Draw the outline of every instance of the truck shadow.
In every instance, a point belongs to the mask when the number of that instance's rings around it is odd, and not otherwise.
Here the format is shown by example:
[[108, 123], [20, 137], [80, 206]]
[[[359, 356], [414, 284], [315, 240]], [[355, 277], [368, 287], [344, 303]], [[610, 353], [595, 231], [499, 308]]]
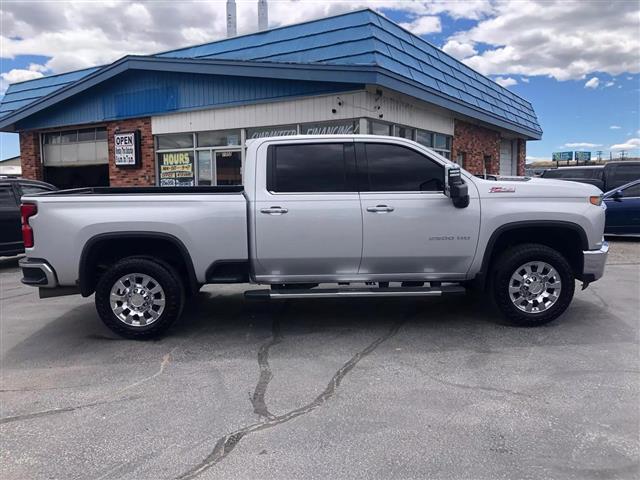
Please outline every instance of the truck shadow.
[[204, 360], [238, 348], [258, 346], [271, 335], [273, 320], [279, 320], [283, 334], [293, 343], [313, 336], [315, 348], [322, 348], [323, 344], [347, 343], [385, 329], [396, 322], [402, 322], [403, 326], [397, 338], [404, 342], [406, 348], [418, 351], [471, 349], [528, 348], [535, 345], [580, 345], [619, 342], [635, 336], [636, 332], [624, 322], [612, 322], [612, 313], [606, 306], [576, 298], [567, 312], [555, 322], [538, 328], [519, 328], [501, 324], [497, 313], [488, 307], [482, 299], [463, 301], [458, 297], [423, 299], [313, 299], [278, 302], [247, 301], [238, 291], [220, 294], [205, 291], [194, 297], [186, 307], [181, 320], [173, 326], [165, 337], [148, 341], [136, 341], [123, 339], [110, 332], [98, 318], [91, 300], [66, 312], [12, 347], [2, 355], [4, 366], [23, 365], [48, 367], [81, 361], [86, 364], [102, 363], [105, 359], [134, 357], [141, 361], [155, 361], [160, 353], [174, 346], [182, 345]]

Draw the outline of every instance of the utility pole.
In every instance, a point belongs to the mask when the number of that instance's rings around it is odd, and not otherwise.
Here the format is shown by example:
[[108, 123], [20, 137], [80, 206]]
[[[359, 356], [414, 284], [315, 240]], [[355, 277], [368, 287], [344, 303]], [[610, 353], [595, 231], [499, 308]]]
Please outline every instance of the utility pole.
[[226, 6], [227, 22], [227, 38], [235, 37], [237, 34], [237, 18], [236, 5], [235, 0], [227, 0]]
[[621, 150], [619, 154], [621, 160], [624, 160], [627, 152], [625, 150]]
[[597, 161], [599, 163], [601, 163], [602, 159], [602, 153], [604, 152], [600, 151], [596, 151]]

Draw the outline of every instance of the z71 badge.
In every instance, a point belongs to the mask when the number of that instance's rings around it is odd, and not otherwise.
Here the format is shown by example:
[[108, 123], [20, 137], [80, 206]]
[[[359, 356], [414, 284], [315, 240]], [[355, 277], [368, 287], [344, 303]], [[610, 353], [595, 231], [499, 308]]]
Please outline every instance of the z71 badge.
[[499, 186], [495, 186], [497, 187], [491, 187], [489, 193], [513, 193], [516, 191], [515, 187]]

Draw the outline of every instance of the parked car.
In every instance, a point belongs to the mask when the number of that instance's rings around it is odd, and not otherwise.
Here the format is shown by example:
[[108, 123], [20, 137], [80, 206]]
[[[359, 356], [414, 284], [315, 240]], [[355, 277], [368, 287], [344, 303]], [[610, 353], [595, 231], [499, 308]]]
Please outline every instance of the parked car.
[[610, 191], [603, 196], [607, 207], [606, 214], [605, 235], [612, 235], [640, 236], [640, 179]]
[[599, 188], [604, 192], [615, 189], [634, 180], [640, 179], [640, 162], [636, 161], [613, 161], [603, 165], [564, 167], [545, 170], [541, 176], [542, 178], [566, 180], [590, 184]]
[[248, 143], [244, 167], [244, 186], [208, 187], [91, 188], [24, 197], [22, 211], [27, 258], [22, 260], [23, 282], [40, 288], [41, 297], [78, 293], [88, 296], [94, 293], [99, 317], [115, 332], [128, 337], [147, 338], [165, 331], [179, 316], [188, 299], [204, 284], [248, 282], [269, 285], [270, 289], [246, 291], [246, 297], [273, 299], [343, 297], [397, 297], [460, 294], [470, 287], [485, 290], [508, 320], [517, 325], [540, 325], [555, 319], [567, 308], [573, 296], [576, 278], [585, 286], [603, 276], [608, 247], [603, 237], [605, 214], [600, 190], [590, 185], [520, 177], [516, 180], [480, 180], [430, 149], [406, 139], [381, 136], [343, 136], [319, 135], [254, 139]]
[[24, 252], [23, 240], [21, 234], [20, 211], [20, 200], [23, 195], [28, 195], [55, 190], [54, 186], [44, 182], [29, 180], [8, 176], [0, 176], [0, 256], [9, 256], [18, 254]]

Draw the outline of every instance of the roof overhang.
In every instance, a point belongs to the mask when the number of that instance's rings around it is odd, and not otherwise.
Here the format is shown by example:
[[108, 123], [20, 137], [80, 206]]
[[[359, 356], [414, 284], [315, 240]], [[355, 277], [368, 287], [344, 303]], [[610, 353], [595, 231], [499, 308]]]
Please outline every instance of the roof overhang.
[[129, 70], [142, 70], [262, 78], [271, 78], [304, 81], [319, 81], [377, 85], [400, 92], [426, 102], [516, 133], [530, 139], [540, 139], [542, 133], [505, 120], [447, 96], [424, 85], [376, 65], [363, 65], [309, 64], [224, 60], [193, 59], [147, 56], [127, 56], [47, 95], [30, 104], [12, 112], [0, 119], [0, 131], [16, 132], [15, 126], [17, 122], [70, 98]]

